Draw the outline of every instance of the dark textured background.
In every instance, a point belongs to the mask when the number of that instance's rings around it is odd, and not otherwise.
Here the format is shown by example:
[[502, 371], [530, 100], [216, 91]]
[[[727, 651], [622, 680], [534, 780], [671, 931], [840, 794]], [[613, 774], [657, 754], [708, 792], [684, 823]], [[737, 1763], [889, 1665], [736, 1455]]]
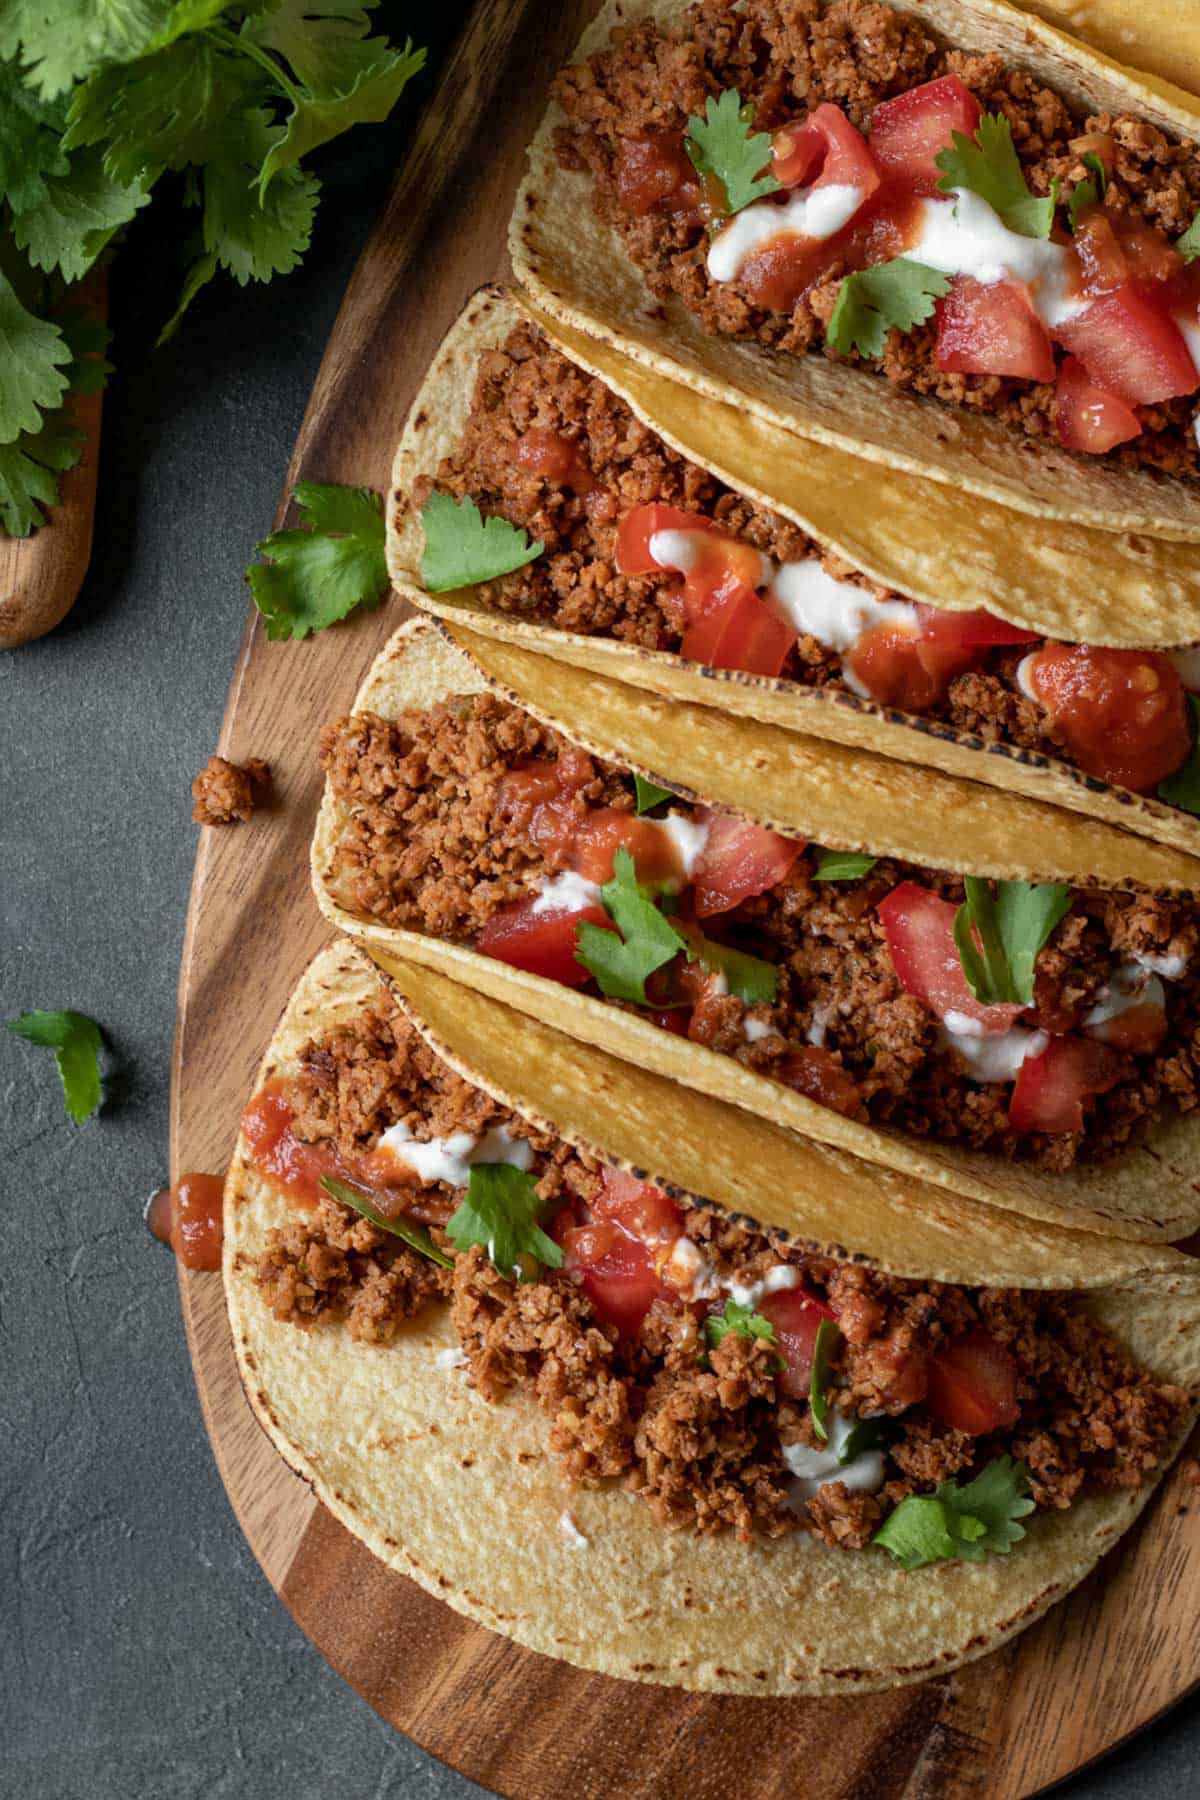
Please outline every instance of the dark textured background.
[[[326, 186], [312, 252], [301, 272], [261, 290], [217, 282], [200, 298], [173, 346], [149, 351], [177, 280], [178, 231], [165, 201], [140, 221], [117, 261], [112, 295], [118, 374], [106, 406], [95, 553], [81, 601], [52, 638], [0, 658], [0, 1016], [34, 1006], [79, 1008], [101, 1020], [124, 1072], [123, 1091], [81, 1129], [65, 1121], [51, 1056], [0, 1034], [0, 1788], [4, 1800], [413, 1800], [479, 1793], [382, 1724], [327, 1667], [287, 1617], [241, 1539], [209, 1454], [186, 1355], [172, 1267], [141, 1226], [141, 1201], [165, 1176], [168, 1082], [178, 960], [195, 843], [187, 784], [214, 746], [247, 606], [241, 577], [255, 540], [270, 528], [288, 456], [341, 294], [403, 145], [426, 80], [389, 127], [361, 130], [317, 161]], [[1076, 1800], [1168, 1800], [1200, 1793], [1200, 1701], [1191, 1702], [1138, 1742], [1061, 1791]], [[391, 32], [444, 47], [464, 7], [384, 6]]]

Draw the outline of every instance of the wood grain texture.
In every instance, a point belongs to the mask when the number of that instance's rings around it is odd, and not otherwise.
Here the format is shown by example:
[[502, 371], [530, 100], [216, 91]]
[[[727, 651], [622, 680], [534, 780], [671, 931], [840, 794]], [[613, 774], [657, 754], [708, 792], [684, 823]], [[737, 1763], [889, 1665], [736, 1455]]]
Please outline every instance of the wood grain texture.
[[[27, 538], [17, 539], [0, 534], [0, 649], [13, 648], [47, 634], [66, 616], [76, 600], [90, 561], [100, 447], [103, 396], [97, 392], [72, 399], [74, 421], [85, 437], [80, 461], [60, 479], [60, 503], [48, 511], [46, 524]], [[77, 302], [101, 320], [107, 319], [107, 271], [97, 268], [77, 290]]]
[[[829, 1701], [708, 1698], [591, 1676], [523, 1650], [465, 1620], [374, 1560], [314, 1499], [262, 1436], [240, 1392], [218, 1277], [180, 1272], [184, 1317], [205, 1419], [233, 1508], [272, 1586], [333, 1666], [387, 1719], [435, 1754], [493, 1790], [525, 1800], [724, 1799], [735, 1790], [753, 1800], [802, 1793], [814, 1800], [1020, 1800], [1061, 1779], [1151, 1720], [1200, 1679], [1194, 1624], [1200, 1599], [1200, 1498], [1176, 1473], [1133, 1533], [1078, 1593], [1013, 1645], [952, 1677], [892, 1694]], [[547, 75], [570, 49], [589, 5], [490, 0], [475, 11], [345, 297], [288, 473], [287, 492], [298, 477], [385, 485], [402, 416], [437, 341], [472, 288], [504, 271], [502, 237], [526, 142], [542, 106]], [[396, 604], [300, 644], [269, 645], [251, 617], [235, 670], [219, 747], [227, 757], [267, 756], [276, 775], [277, 804], [249, 825], [201, 836], [181, 970], [171, 1118], [171, 1171], [225, 1166], [258, 1059], [293, 984], [325, 935], [308, 890], [307, 847], [319, 793], [314, 744], [318, 725], [348, 705], [369, 662], [402, 615]]]

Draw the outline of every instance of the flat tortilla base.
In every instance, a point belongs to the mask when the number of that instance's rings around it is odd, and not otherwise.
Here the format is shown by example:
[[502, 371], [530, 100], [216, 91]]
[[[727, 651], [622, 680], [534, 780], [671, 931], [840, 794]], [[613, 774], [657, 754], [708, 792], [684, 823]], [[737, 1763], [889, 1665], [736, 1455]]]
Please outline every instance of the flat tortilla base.
[[[939, 1565], [905, 1576], [877, 1553], [835, 1553], [805, 1537], [751, 1545], [664, 1531], [635, 1497], [619, 1487], [568, 1493], [546, 1453], [546, 1423], [523, 1397], [489, 1407], [440, 1356], [454, 1344], [445, 1308], [417, 1318], [389, 1348], [356, 1345], [341, 1325], [305, 1331], [273, 1319], [253, 1282], [252, 1267], [270, 1232], [294, 1216], [288, 1202], [250, 1167], [240, 1138], [226, 1184], [224, 1278], [236, 1356], [249, 1403], [276, 1447], [335, 1516], [382, 1560], [464, 1615], [529, 1648], [597, 1672], [704, 1692], [771, 1696], [861, 1692], [915, 1681], [982, 1656], [1034, 1620], [1082, 1578], [1140, 1512], [1151, 1490], [1085, 1499], [1064, 1514], [1033, 1517], [1027, 1537], [1008, 1557]], [[1200, 1297], [1191, 1276], [1166, 1275], [1152, 1282], [1089, 1295], [1088, 1305], [1159, 1375], [1193, 1386], [1200, 1378]], [[373, 994], [374, 979], [346, 945], [325, 950], [302, 977], [264, 1059], [258, 1081], [292, 1071], [309, 1036], [357, 1013]], [[571, 1548], [560, 1524], [566, 1507], [587, 1546]]]

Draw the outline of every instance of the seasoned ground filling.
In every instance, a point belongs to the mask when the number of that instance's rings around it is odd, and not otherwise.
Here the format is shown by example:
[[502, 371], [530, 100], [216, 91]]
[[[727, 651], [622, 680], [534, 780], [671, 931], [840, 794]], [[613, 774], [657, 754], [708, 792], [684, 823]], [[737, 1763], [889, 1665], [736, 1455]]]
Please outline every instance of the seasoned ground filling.
[[[783, 1393], [779, 1347], [732, 1333], [709, 1348], [703, 1321], [720, 1306], [664, 1284], [635, 1332], [621, 1333], [584, 1291], [572, 1262], [520, 1285], [501, 1276], [478, 1247], [456, 1255], [452, 1272], [444, 1271], [329, 1199], [274, 1236], [256, 1267], [258, 1284], [277, 1317], [308, 1329], [342, 1319], [360, 1341], [388, 1343], [404, 1318], [448, 1298], [469, 1382], [490, 1402], [516, 1390], [530, 1394], [550, 1420], [550, 1444], [567, 1480], [591, 1486], [617, 1477], [644, 1499], [665, 1526], [776, 1536], [802, 1525], [836, 1548], [861, 1548], [898, 1501], [1010, 1454], [1026, 1463], [1038, 1507], [1066, 1508], [1082, 1488], [1138, 1487], [1155, 1469], [1189, 1396], [1140, 1372], [1070, 1296], [962, 1288], [900, 1280], [802, 1253], [703, 1209], [679, 1209], [679, 1228], [720, 1280], [748, 1283], [785, 1264], [837, 1318], [839, 1337], [830, 1375], [833, 1405], [847, 1419], [879, 1415], [889, 1422], [882, 1486], [868, 1493], [834, 1480], [799, 1498], [783, 1458], [784, 1448], [816, 1443], [808, 1401]], [[438, 1063], [388, 1000], [307, 1044], [287, 1093], [298, 1139], [351, 1153], [374, 1149], [382, 1132], [403, 1118], [422, 1139], [504, 1122], [535, 1145], [533, 1169], [550, 1231], [595, 1202], [603, 1187], [600, 1164], [559, 1141], [538, 1135]], [[938, 1356], [969, 1333], [986, 1332], [1015, 1368], [1016, 1422], [1001, 1431], [971, 1436], [934, 1418], [930, 1393]], [[380, 1208], [444, 1219], [462, 1194], [437, 1183], [376, 1195]]]
[[251, 758], [242, 766], [214, 754], [192, 782], [193, 822], [203, 825], [223, 825], [249, 821], [257, 808], [270, 801], [272, 785], [269, 765], [260, 758]]
[[[882, 860], [861, 879], [836, 883], [817, 879], [809, 851], [767, 892], [703, 922], [707, 936], [766, 960], [779, 972], [776, 1003], [748, 1005], [711, 982], [692, 986], [687, 1036], [856, 1116], [942, 1142], [993, 1151], [1055, 1170], [1111, 1156], [1144, 1124], [1172, 1109], [1189, 1111], [1196, 1106], [1200, 1060], [1200, 919], [1190, 903], [1098, 890], [1074, 890], [1070, 908], [1038, 958], [1031, 1025], [1056, 1035], [1078, 1030], [1118, 965], [1151, 957], [1173, 972], [1165, 985], [1166, 1033], [1153, 1050], [1126, 1057], [1119, 1080], [1087, 1107], [1083, 1131], [1017, 1133], [1009, 1123], [1010, 1081], [974, 1081], [958, 1049], [946, 1046], [936, 1014], [897, 978], [878, 906], [900, 882], [912, 881], [957, 904], [964, 898], [961, 877]], [[510, 770], [560, 757], [579, 783], [570, 802], [580, 820], [599, 804], [631, 816], [635, 805], [632, 779], [602, 766], [519, 710], [485, 693], [391, 721], [372, 715], [354, 715], [323, 729], [320, 756], [335, 795], [348, 811], [329, 879], [341, 903], [388, 925], [473, 942], [502, 909], [531, 896], [560, 866], [504, 790]]]
[[[1191, 143], [1177, 143], [1131, 114], [1074, 119], [1059, 97], [1027, 74], [1007, 69], [998, 54], [975, 55], [939, 46], [919, 21], [869, 0], [743, 0], [736, 10], [725, 0], [703, 0], [668, 34], [649, 21], [618, 32], [611, 47], [559, 75], [554, 91], [568, 118], [555, 147], [564, 166], [591, 171], [595, 213], [619, 232], [655, 295], [677, 294], [705, 328], [794, 352], [820, 351], [844, 271], [835, 266], [785, 314], [750, 305], [735, 282], [713, 282], [706, 271], [707, 232], [687, 214], [662, 210], [636, 216], [619, 202], [616, 163], [623, 140], [664, 133], [680, 141], [691, 114], [703, 114], [706, 99], [732, 87], [754, 107], [755, 129], [770, 132], [825, 101], [838, 105], [860, 129], [880, 102], [943, 75], [957, 76], [986, 111], [1007, 117], [1029, 187], [1043, 196], [1058, 179], [1063, 199], [1089, 174], [1082, 138], [1100, 132], [1113, 140], [1113, 165], [1105, 202], [1176, 238], [1190, 226], [1200, 201], [1200, 162]], [[863, 361], [903, 388], [999, 415], [1032, 436], [1055, 436], [1055, 386], [1048, 383], [945, 372], [934, 363], [935, 330], [932, 321], [905, 335], [892, 331], [881, 359]], [[1189, 428], [1195, 396], [1137, 409], [1144, 432], [1109, 455], [1179, 473], [1197, 472], [1198, 448]]]
[[[464, 437], [433, 478], [416, 484], [414, 502], [422, 506], [433, 490], [474, 499], [484, 513], [499, 515], [546, 545], [544, 553], [526, 566], [480, 587], [486, 603], [521, 618], [552, 621], [564, 630], [613, 638], [650, 649], [679, 652], [686, 624], [682, 582], [667, 570], [651, 576], [620, 574], [615, 561], [617, 525], [630, 508], [658, 502], [713, 519], [725, 533], [754, 546], [778, 564], [816, 557], [835, 580], [856, 582], [881, 600], [897, 597], [821, 547], [783, 517], [746, 499], [667, 447], [606, 385], [576, 367], [550, 345], [538, 327], [522, 322], [501, 347], [482, 354]], [[1015, 678], [1025, 648], [981, 651], [978, 668], [953, 678], [944, 697], [923, 711], [963, 732], [1073, 761], [1047, 710], [1023, 694]], [[782, 677], [816, 687], [844, 686], [842, 657], [810, 635], [801, 635], [786, 656]], [[578, 479], [531, 468], [519, 456], [520, 439], [543, 432], [572, 443], [594, 482], [581, 494]]]

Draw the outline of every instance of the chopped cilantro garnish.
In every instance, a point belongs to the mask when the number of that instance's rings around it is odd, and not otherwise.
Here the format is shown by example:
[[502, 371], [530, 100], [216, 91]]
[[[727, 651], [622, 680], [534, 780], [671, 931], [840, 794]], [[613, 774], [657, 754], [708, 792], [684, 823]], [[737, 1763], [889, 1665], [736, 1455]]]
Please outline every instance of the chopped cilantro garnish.
[[952, 278], [910, 258], [901, 257], [849, 274], [842, 283], [826, 334], [829, 345], [842, 355], [856, 349], [868, 356], [882, 356], [889, 330], [895, 328], [906, 333], [932, 316], [936, 299], [948, 291]]
[[53, 1049], [62, 1086], [67, 1113], [75, 1122], [81, 1122], [99, 1110], [102, 1092], [99, 1059], [102, 1041], [99, 1027], [91, 1018], [76, 1012], [35, 1010], [6, 1023], [9, 1031], [36, 1045]]
[[749, 1306], [727, 1299], [723, 1314], [708, 1316], [705, 1321], [705, 1331], [709, 1346], [715, 1348], [731, 1333], [751, 1339], [760, 1339], [770, 1344], [778, 1342], [772, 1323]]
[[645, 814], [664, 801], [676, 798], [671, 790], [662, 787], [644, 778], [639, 774], [635, 774], [636, 810], [639, 815]]
[[828, 1440], [829, 1380], [831, 1360], [841, 1335], [837, 1325], [822, 1317], [814, 1342], [809, 1399], [814, 1432], [823, 1443]]
[[1193, 724], [1193, 743], [1189, 756], [1179, 769], [1159, 785], [1157, 792], [1159, 798], [1192, 814], [1200, 815], [1200, 701], [1195, 694], [1188, 694]]
[[468, 495], [458, 502], [444, 493], [434, 492], [421, 511], [425, 540], [421, 569], [422, 582], [429, 593], [438, 593], [474, 585], [507, 574], [533, 561], [545, 548], [541, 541], [531, 541], [527, 532], [494, 515], [484, 519], [475, 501]]
[[724, 975], [730, 993], [741, 999], [747, 1006], [775, 1002], [778, 989], [778, 970], [774, 965], [750, 954], [712, 941], [697, 931], [688, 933], [688, 943], [692, 954], [710, 974]]
[[1032, 1005], [1034, 970], [1037, 956], [1070, 906], [1070, 888], [1062, 884], [1040, 884], [1021, 881], [997, 881], [994, 896], [990, 881], [969, 875], [965, 877], [966, 899], [955, 916], [954, 937], [968, 986], [979, 1003]]
[[496, 1269], [508, 1279], [529, 1280], [535, 1278], [535, 1264], [557, 1269], [563, 1262], [563, 1251], [542, 1231], [538, 1222], [543, 1205], [532, 1176], [510, 1165], [477, 1163], [471, 1167], [466, 1196], [446, 1226], [447, 1235], [456, 1248], [464, 1251], [475, 1245], [483, 1246]]
[[860, 853], [835, 851], [818, 846], [812, 846], [816, 858], [815, 879], [834, 882], [856, 880], [867, 874], [875, 865], [878, 858]]
[[771, 138], [767, 133], [752, 133], [753, 108], [743, 104], [737, 89], [725, 89], [717, 99], [707, 98], [704, 117], [690, 116], [684, 145], [698, 174], [718, 184], [725, 198], [724, 212], [728, 216], [779, 188], [780, 182], [767, 171], [771, 160]]
[[601, 900], [621, 935], [586, 922], [577, 927], [577, 959], [594, 976], [606, 996], [648, 1005], [644, 981], [687, 946], [684, 937], [667, 919], [648, 891], [637, 882], [634, 859], [627, 849], [621, 848], [615, 853], [613, 878], [601, 888]]
[[302, 482], [292, 492], [303, 522], [300, 528], [274, 532], [256, 546], [256, 554], [267, 560], [251, 565], [246, 575], [270, 640], [301, 639], [345, 617], [360, 606], [373, 610], [389, 588], [384, 546], [385, 536], [381, 497], [370, 489]]
[[1071, 232], [1075, 233], [1081, 213], [1103, 201], [1107, 187], [1107, 176], [1103, 163], [1095, 153], [1089, 151], [1082, 159], [1091, 172], [1091, 177], [1076, 184], [1068, 200], [1068, 211]]
[[1013, 143], [1010, 124], [1003, 115], [985, 114], [981, 119], [973, 140], [956, 131], [952, 135], [952, 147], [940, 151], [934, 160], [943, 174], [937, 185], [944, 194], [960, 187], [975, 192], [997, 213], [1009, 230], [1033, 238], [1048, 238], [1052, 226], [1059, 187], [1057, 180], [1052, 183], [1050, 195], [1038, 198], [1030, 191]]
[[335, 1200], [357, 1212], [378, 1229], [396, 1236], [412, 1248], [442, 1267], [453, 1268], [453, 1260], [435, 1245], [427, 1228], [399, 1217], [389, 1217], [379, 1212], [365, 1195], [350, 1185], [330, 1177], [322, 1177], [321, 1185]]
[[1191, 224], [1183, 235], [1176, 241], [1175, 248], [1187, 263], [1200, 256], [1200, 211], [1198, 211]]
[[874, 1536], [873, 1543], [888, 1550], [904, 1570], [912, 1570], [953, 1556], [977, 1562], [989, 1552], [1005, 1554], [1025, 1536], [1025, 1528], [1016, 1522], [1034, 1510], [1026, 1468], [1006, 1455], [991, 1462], [973, 1481], [961, 1487], [953, 1481], [941, 1484], [933, 1496], [910, 1495], [895, 1508]]

